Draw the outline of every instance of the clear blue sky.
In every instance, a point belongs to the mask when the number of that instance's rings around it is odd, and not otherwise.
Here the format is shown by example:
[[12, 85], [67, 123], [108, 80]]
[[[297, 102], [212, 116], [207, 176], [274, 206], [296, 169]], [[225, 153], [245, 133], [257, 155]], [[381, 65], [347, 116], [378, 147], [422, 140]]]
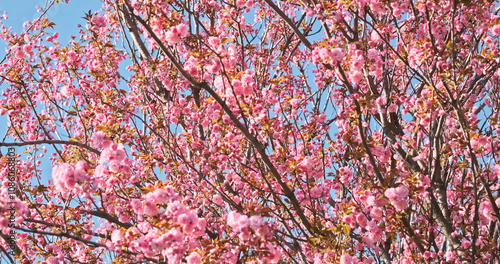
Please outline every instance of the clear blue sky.
[[[56, 29], [60, 34], [62, 36], [75, 35], [78, 33], [77, 26], [79, 24], [84, 24], [84, 20], [81, 18], [87, 10], [97, 11], [102, 6], [102, 2], [98, 0], [70, 0], [68, 4], [63, 4], [64, 0], [60, 0], [61, 4], [56, 4], [46, 13], [46, 17], [56, 23]], [[8, 27], [12, 27], [14, 31], [19, 32], [23, 29], [22, 26], [25, 21], [30, 21], [40, 16], [35, 7], [37, 5], [43, 7], [49, 4], [52, 1], [38, 0], [19, 0], [15, 1], [9, 0], [0, 0], [0, 12], [7, 11], [8, 19], [3, 23]]]

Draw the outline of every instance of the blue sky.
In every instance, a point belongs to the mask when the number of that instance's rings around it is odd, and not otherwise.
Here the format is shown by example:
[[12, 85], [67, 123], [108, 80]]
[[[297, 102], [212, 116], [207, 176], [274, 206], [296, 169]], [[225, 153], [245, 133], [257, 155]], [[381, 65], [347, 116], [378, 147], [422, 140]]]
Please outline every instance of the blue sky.
[[[81, 17], [89, 10], [96, 11], [102, 6], [102, 2], [98, 0], [72, 0], [67, 4], [63, 4], [64, 0], [61, 0], [61, 4], [56, 4], [46, 13], [45, 17], [56, 23], [56, 29], [62, 37], [66, 37], [72, 34], [75, 35], [78, 33], [77, 26], [79, 24], [84, 24], [84, 20]], [[2, 0], [0, 3], [0, 11], [7, 11], [8, 19], [3, 22], [7, 27], [11, 27], [14, 31], [19, 32], [23, 29], [22, 26], [25, 21], [30, 21], [40, 16], [40, 14], [35, 7], [36, 5], [43, 7], [48, 5], [52, 1], [36, 0], [20, 0], [14, 1]], [[5, 54], [2, 48], [2, 54]]]

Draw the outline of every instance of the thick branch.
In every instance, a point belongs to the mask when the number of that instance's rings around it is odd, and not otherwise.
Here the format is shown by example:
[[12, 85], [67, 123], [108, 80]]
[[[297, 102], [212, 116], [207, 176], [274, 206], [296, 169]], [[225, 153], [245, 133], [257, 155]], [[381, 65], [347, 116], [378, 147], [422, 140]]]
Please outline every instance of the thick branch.
[[98, 155], [100, 155], [100, 151], [82, 143], [74, 141], [58, 140], [36, 140], [34, 141], [17, 142], [13, 143], [0, 142], [0, 147], [5, 146], [24, 146], [31, 145], [50, 144], [56, 144], [73, 145], [81, 147], [86, 149]]
[[311, 47], [312, 45], [297, 27], [293, 22], [274, 2], [270, 0], [265, 0], [266, 3], [284, 20], [294, 32], [305, 46], [309, 49], [313, 48]]

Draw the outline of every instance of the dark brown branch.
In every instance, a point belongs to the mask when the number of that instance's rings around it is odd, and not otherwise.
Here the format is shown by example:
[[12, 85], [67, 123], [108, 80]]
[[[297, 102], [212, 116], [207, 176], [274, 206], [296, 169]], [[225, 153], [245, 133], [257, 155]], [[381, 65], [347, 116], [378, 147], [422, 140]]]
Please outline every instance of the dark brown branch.
[[0, 147], [3, 146], [24, 146], [31, 145], [50, 144], [56, 144], [73, 145], [81, 147], [86, 149], [98, 155], [100, 155], [100, 151], [80, 142], [63, 140], [34, 140], [36, 141], [32, 141], [18, 142], [12, 143], [0, 142]]

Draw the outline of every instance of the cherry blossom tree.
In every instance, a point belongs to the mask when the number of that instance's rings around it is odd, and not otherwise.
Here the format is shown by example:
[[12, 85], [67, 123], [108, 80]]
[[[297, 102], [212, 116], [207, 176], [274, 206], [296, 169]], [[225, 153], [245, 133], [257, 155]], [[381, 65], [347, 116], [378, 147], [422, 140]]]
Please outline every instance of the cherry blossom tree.
[[[9, 120], [7, 134], [0, 146], [17, 148], [15, 190], [13, 197], [7, 155], [1, 159], [0, 218], [2, 253], [10, 262], [77, 263], [499, 263], [500, 177], [499, 115], [500, 99], [500, 18], [498, 1], [404, 0], [281, 1], [263, 0], [105, 0], [102, 9], [85, 12], [86, 24], [75, 30], [76, 37], [67, 43], [61, 43], [51, 21], [44, 17], [27, 23], [23, 33], [1, 27], [1, 37], [10, 49], [0, 66], [2, 89], [0, 113]], [[52, 171], [43, 170], [40, 159], [49, 154]], [[13, 230], [16, 234], [13, 246], [9, 244]]]

